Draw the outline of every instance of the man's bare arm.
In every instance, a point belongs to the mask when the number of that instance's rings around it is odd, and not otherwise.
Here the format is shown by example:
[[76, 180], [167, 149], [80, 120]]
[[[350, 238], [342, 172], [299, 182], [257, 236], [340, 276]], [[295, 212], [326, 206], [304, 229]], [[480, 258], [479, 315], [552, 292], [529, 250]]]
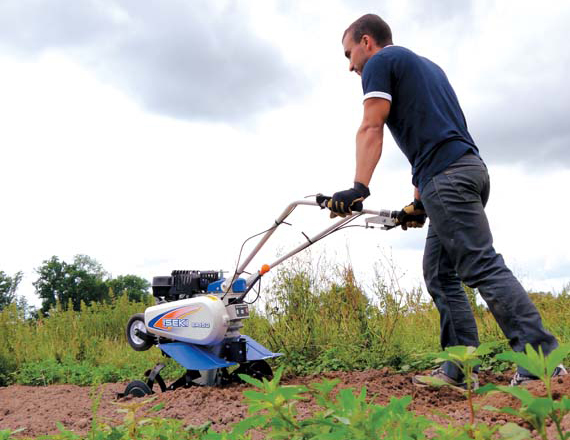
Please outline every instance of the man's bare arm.
[[383, 133], [384, 125], [389, 113], [391, 102], [382, 98], [370, 98], [364, 101], [364, 113], [362, 122], [357, 132], [356, 139], [356, 169], [355, 182], [359, 182], [368, 187], [376, 166], [381, 156], [383, 144]]

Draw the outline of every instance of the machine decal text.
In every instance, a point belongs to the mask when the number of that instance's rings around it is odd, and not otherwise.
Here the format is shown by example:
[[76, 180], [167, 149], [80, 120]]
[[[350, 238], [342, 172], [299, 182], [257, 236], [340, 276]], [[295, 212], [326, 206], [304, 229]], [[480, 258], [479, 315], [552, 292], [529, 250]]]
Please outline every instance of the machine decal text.
[[165, 327], [189, 327], [189, 320], [187, 319], [164, 319], [163, 322]]

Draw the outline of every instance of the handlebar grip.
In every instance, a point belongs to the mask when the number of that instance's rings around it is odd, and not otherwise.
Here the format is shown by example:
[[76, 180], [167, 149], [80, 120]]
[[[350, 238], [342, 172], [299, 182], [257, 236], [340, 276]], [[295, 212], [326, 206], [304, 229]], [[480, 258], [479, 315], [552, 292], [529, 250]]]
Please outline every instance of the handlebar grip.
[[353, 210], [351, 211], [359, 211], [359, 212], [363, 210], [363, 203], [361, 202], [357, 202], [353, 204], [351, 209]]
[[422, 223], [426, 221], [426, 219], [425, 215], [408, 215], [405, 217], [405, 221], [408, 222], [416, 221]]
[[333, 197], [322, 195], [324, 194], [318, 193], [316, 196], [316, 203], [322, 208], [320, 209], [325, 209], [327, 206], [328, 201]]
[[[328, 201], [332, 199], [332, 197], [330, 196], [326, 196], [320, 193], [316, 195], [316, 203], [323, 209], [327, 208]], [[352, 211], [362, 211], [363, 209], [363, 203], [361, 202], [357, 202], [352, 205]]]

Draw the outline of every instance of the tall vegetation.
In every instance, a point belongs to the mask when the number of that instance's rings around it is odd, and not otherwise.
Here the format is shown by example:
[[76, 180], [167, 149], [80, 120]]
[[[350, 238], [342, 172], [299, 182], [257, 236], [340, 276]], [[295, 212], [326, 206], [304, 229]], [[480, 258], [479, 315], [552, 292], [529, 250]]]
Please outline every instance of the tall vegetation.
[[[398, 272], [390, 262], [376, 268], [374, 280], [370, 286], [363, 286], [357, 280], [351, 267], [329, 267], [325, 264], [315, 268], [308, 260], [295, 259], [278, 271], [270, 288], [260, 312], [266, 321], [256, 318], [246, 322], [246, 331], [255, 338], [266, 343], [274, 350], [283, 352], [285, 356], [278, 361], [297, 373], [311, 373], [325, 370], [378, 368], [388, 366], [403, 370], [430, 366], [424, 355], [439, 348], [439, 315], [432, 303], [422, 293], [421, 288], [405, 289], [400, 286]], [[496, 336], [496, 325], [488, 313], [480, 311], [477, 315], [483, 329]]]
[[[265, 315], [271, 324], [259, 329], [247, 322], [245, 327], [258, 338], [265, 341], [274, 349], [283, 351], [286, 355], [283, 360], [299, 374], [317, 370], [370, 368], [388, 365], [399, 366], [403, 363], [414, 361], [411, 353], [433, 347], [437, 342], [438, 317], [434, 308], [422, 299], [420, 290], [403, 291], [388, 273], [378, 270], [373, 285], [368, 293], [357, 281], [351, 267], [328, 268], [315, 270], [307, 261], [297, 260], [278, 271], [265, 304]], [[421, 338], [411, 337], [411, 327], [421, 331]]]
[[[404, 289], [399, 286], [397, 273], [389, 266], [379, 267], [370, 286], [359, 283], [351, 267], [313, 266], [308, 260], [293, 260], [276, 272], [271, 285], [252, 308], [251, 317], [245, 321], [243, 331], [273, 351], [285, 354], [276, 360], [288, 373], [307, 374], [330, 370], [347, 370], [386, 367], [402, 370], [429, 368], [432, 364], [426, 354], [439, 351], [439, 315], [432, 303], [419, 289]], [[129, 277], [118, 277], [114, 289], [107, 288], [106, 301], [81, 301], [77, 304], [67, 295], [65, 304], [56, 298], [54, 306], [34, 319], [28, 319], [14, 303], [0, 312], [0, 385], [12, 382], [39, 384], [66, 382], [85, 384], [102, 381], [142, 379], [142, 373], [159, 361], [165, 360], [157, 349], [137, 353], [128, 346], [125, 337], [125, 325], [132, 314], [141, 312], [155, 300], [147, 294], [135, 298], [128, 290]], [[570, 342], [570, 292], [564, 291], [557, 295], [539, 293], [531, 295], [542, 314], [545, 325], [563, 342]], [[489, 311], [476, 300], [477, 291], [470, 291], [482, 342], [501, 340], [504, 347], [508, 345]], [[168, 359], [166, 376], [169, 368], [172, 377], [180, 373], [180, 367]]]
[[129, 301], [127, 295], [123, 294], [117, 298], [111, 297], [109, 302], [100, 304], [95, 302], [88, 306], [84, 303], [80, 303], [80, 311], [75, 311], [70, 305], [64, 309], [60, 304], [50, 310], [49, 316], [39, 315], [38, 319], [26, 319], [14, 303], [0, 313], [0, 385], [15, 381], [35, 385], [44, 385], [57, 382], [69, 382], [85, 385], [102, 381], [115, 381], [126, 380], [135, 375], [141, 375], [150, 364], [160, 359], [160, 355], [154, 350], [140, 353], [132, 351], [125, 343], [125, 322], [133, 314], [141, 311], [151, 303], [134, 303]]

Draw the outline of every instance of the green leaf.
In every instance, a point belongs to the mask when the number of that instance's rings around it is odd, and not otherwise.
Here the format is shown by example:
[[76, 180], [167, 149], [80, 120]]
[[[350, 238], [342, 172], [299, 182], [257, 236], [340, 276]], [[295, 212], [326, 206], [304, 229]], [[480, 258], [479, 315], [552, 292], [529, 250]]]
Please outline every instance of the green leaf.
[[481, 394], [491, 391], [500, 391], [512, 395], [520, 400], [525, 405], [529, 405], [536, 398], [526, 388], [518, 387], [514, 387], [491, 384], [487, 384], [477, 390], [476, 389], [476, 393]]
[[554, 409], [559, 410], [561, 410], [565, 412], [570, 412], [570, 398], [563, 396], [561, 400], [559, 401], [554, 402]]
[[267, 422], [267, 415], [254, 415], [246, 418], [235, 424], [231, 432], [235, 435], [242, 435], [251, 429], [263, 427]]
[[265, 388], [262, 382], [250, 376], [243, 374], [238, 374], [241, 380], [242, 380], [247, 383], [261, 389]]
[[308, 391], [306, 387], [302, 386], [280, 386], [279, 390], [284, 398], [288, 400], [291, 399], [303, 399], [303, 397], [298, 394], [305, 393]]
[[487, 342], [479, 345], [475, 351], [473, 353], [477, 356], [483, 356], [488, 354], [492, 352], [499, 344], [499, 342], [494, 341], [496, 342]]
[[531, 432], [524, 428], [514, 423], [509, 422], [499, 428], [499, 433], [503, 439], [508, 440], [521, 440], [531, 438]]
[[13, 431], [9, 429], [1, 430], [0, 431], [0, 440], [11, 440], [13, 435], [25, 430], [27, 428], [20, 428], [18, 429]]
[[357, 403], [356, 399], [353, 393], [353, 389], [351, 388], [347, 388], [349, 389], [343, 389], [339, 391], [337, 399], [338, 401], [344, 409], [352, 409], [356, 407]]
[[152, 412], [157, 412], [164, 408], [165, 404], [166, 403], [162, 402], [157, 405], [153, 407], [148, 411]]
[[528, 405], [527, 411], [538, 416], [545, 419], [547, 415], [552, 411], [553, 407], [553, 401], [549, 398], [537, 398]]
[[503, 413], [520, 417], [522, 417], [521, 412], [517, 410], [510, 407], [503, 407], [499, 409], [498, 408], [498, 412], [502, 412]]
[[570, 344], [563, 344], [558, 347], [550, 353], [547, 357], [547, 376], [550, 377], [553, 373], [555, 369], [570, 353]]
[[412, 400], [412, 396], [411, 395], [407, 395], [400, 398], [392, 397], [391, 397], [389, 406], [396, 405], [400, 406], [400, 407], [405, 409], [406, 408], [411, 404]]
[[545, 368], [544, 359], [541, 359], [539, 354], [534, 350], [530, 344], [527, 344], [526, 349], [526, 353], [510, 351], [498, 354], [496, 358], [500, 360], [505, 360], [513, 362], [530, 372], [532, 374], [538, 377], [545, 377]]
[[273, 400], [272, 396], [265, 393], [252, 390], [247, 390], [243, 392], [243, 395], [247, 398], [253, 401], [259, 401], [272, 402]]
[[310, 384], [309, 387], [310, 389], [315, 390], [322, 394], [327, 395], [331, 393], [332, 391], [340, 381], [340, 379], [335, 379], [331, 380], [325, 379], [321, 382], [318, 382]]
[[335, 419], [346, 425], [350, 425], [350, 419], [346, 417], [337, 416], [333, 416]]
[[475, 391], [476, 394], [484, 394], [490, 392], [496, 391], [500, 391], [497, 384], [489, 383], [481, 387], [476, 390]]
[[278, 384], [281, 380], [282, 375], [284, 371], [284, 366], [280, 366], [274, 374], [273, 378], [271, 381], [271, 383]]
[[[463, 365], [466, 366], [474, 367], [481, 364], [481, 362], [479, 359], [475, 358], [470, 358], [472, 359], [467, 359], [463, 361]], [[465, 368], [461, 371], [466, 371]]]

